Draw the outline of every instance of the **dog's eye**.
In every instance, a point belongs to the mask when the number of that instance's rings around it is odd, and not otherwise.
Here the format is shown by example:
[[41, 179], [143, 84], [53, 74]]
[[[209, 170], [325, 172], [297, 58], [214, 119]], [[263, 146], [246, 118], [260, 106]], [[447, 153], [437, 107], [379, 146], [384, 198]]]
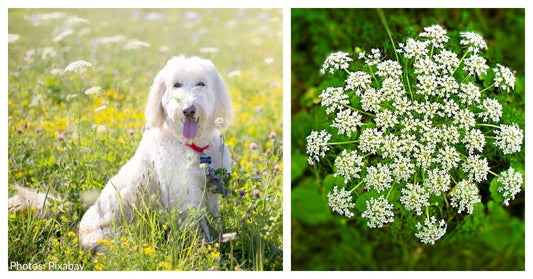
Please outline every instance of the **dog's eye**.
[[206, 85], [202, 82], [198, 82], [196, 85], [197, 86], [199, 86], [202, 87]]
[[176, 88], [181, 88], [182, 86], [182, 84], [178, 82], [174, 84], [173, 87]]

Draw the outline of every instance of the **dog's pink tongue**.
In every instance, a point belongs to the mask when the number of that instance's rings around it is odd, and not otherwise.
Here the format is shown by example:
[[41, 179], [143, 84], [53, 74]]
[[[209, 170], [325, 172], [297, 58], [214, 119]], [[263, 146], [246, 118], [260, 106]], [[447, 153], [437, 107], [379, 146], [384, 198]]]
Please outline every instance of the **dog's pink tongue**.
[[182, 133], [184, 137], [188, 139], [192, 139], [196, 136], [198, 129], [198, 123], [192, 118], [187, 118], [184, 122], [183, 124]]

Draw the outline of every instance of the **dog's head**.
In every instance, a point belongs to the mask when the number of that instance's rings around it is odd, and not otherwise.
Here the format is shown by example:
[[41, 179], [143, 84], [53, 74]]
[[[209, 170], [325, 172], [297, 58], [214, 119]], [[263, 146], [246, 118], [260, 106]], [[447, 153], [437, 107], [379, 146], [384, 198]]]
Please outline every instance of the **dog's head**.
[[211, 61], [195, 57], [178, 56], [169, 60], [166, 65], [157, 75], [152, 86], [145, 112], [147, 127], [162, 127], [166, 124], [178, 137], [182, 137], [186, 140], [205, 140], [215, 128], [225, 128], [231, 123], [233, 111], [231, 103], [231, 98], [220, 75]]

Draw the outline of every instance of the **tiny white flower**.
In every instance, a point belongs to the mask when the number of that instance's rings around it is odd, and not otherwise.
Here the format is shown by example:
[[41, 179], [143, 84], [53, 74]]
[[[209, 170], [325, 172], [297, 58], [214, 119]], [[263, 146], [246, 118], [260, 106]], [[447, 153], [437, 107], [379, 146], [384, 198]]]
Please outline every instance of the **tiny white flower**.
[[471, 129], [471, 130], [467, 132], [464, 136], [463, 141], [464, 144], [465, 142], [465, 147], [469, 153], [469, 154], [473, 154], [475, 151], [482, 152], [486, 141], [485, 142], [485, 137], [483, 133], [480, 130], [476, 129]]
[[489, 98], [485, 98], [479, 108], [485, 111], [479, 113], [479, 116], [482, 117], [483, 122], [487, 122], [489, 118], [493, 121], [497, 123], [500, 119], [502, 115], [502, 106], [498, 101], [497, 99]]
[[494, 82], [495, 80], [495, 87], [499, 87], [504, 91], [510, 92], [508, 91], [510, 87], [513, 91], [514, 89], [514, 85], [516, 80], [514, 75], [510, 69], [506, 67], [499, 64], [497, 64], [498, 68], [493, 68], [495, 75]]
[[361, 217], [368, 219], [367, 225], [371, 228], [381, 228], [384, 224], [394, 222], [393, 205], [388, 202], [382, 195], [378, 199], [374, 199], [372, 196], [371, 199], [366, 201], [367, 209], [362, 213]]
[[97, 87], [99, 86], [95, 87], [92, 87], [88, 89], [84, 92], [87, 95], [96, 95], [101, 91], [101, 87]]
[[447, 225], [443, 219], [442, 219], [437, 223], [435, 216], [431, 216], [431, 218], [424, 221], [424, 225], [423, 227], [419, 221], [416, 225], [418, 232], [414, 235], [419, 238], [422, 243], [434, 245], [436, 241], [443, 237], [445, 234], [447, 229]]
[[359, 178], [359, 171], [360, 173], [364, 164], [363, 161], [363, 157], [357, 154], [356, 150], [349, 152], [347, 150], [343, 150], [339, 156], [335, 160], [335, 167], [336, 171], [334, 175], [335, 177], [340, 175], [344, 177], [346, 183], [353, 178]]
[[486, 60], [482, 57], [476, 54], [473, 54], [465, 59], [463, 63], [464, 63], [464, 65], [463, 70], [468, 71], [470, 75], [474, 76], [475, 75], [479, 76], [481, 75], [485, 75], [488, 68], [489, 68], [486, 64]]
[[451, 179], [450, 175], [446, 171], [436, 168], [429, 171], [425, 180], [424, 181], [424, 186], [428, 189], [429, 193], [436, 194], [434, 195], [439, 195], [444, 192], [448, 191], [450, 183], [451, 183]]
[[92, 67], [92, 64], [83, 60], [79, 60], [69, 64], [65, 69], [64, 71], [66, 72], [77, 71], [84, 68], [88, 67]]
[[392, 179], [391, 171], [388, 166], [384, 164], [378, 163], [377, 166], [371, 166], [367, 168], [367, 174], [364, 180], [367, 188], [374, 188], [377, 192], [381, 192], [391, 187]]
[[323, 75], [326, 71], [332, 74], [333, 74], [335, 70], [343, 70], [348, 68], [349, 66], [349, 62], [354, 61], [350, 58], [348, 53], [342, 52], [336, 52], [329, 55], [324, 62], [320, 71]]
[[402, 68], [397, 61], [391, 60], [386, 60], [382, 62], [381, 62], [377, 65], [378, 70], [375, 74], [381, 77], [393, 77], [398, 78], [401, 76], [402, 72]]
[[466, 104], [469, 106], [474, 102], [479, 103], [479, 98], [481, 97], [481, 93], [478, 86], [470, 82], [468, 83], [462, 83], [460, 86], [461, 91], [458, 95], [461, 99], [461, 103]]
[[357, 127], [362, 125], [362, 115], [357, 112], [352, 110], [348, 108], [337, 113], [337, 115], [333, 122], [334, 123], [329, 126], [337, 128], [340, 135], [344, 134], [350, 138], [352, 133], [357, 131]]
[[435, 48], [444, 48], [444, 47], [443, 43], [447, 42], [449, 38], [446, 34], [448, 32], [439, 25], [432, 25], [434, 26], [424, 27], [424, 32], [419, 33], [419, 37], [426, 37], [430, 39], [429, 42], [431, 42]]
[[521, 173], [516, 171], [511, 167], [507, 171], [503, 171], [497, 181], [503, 185], [497, 188], [497, 192], [503, 192], [504, 202], [505, 205], [508, 206], [510, 200], [514, 200], [516, 194], [518, 194], [521, 190], [521, 186], [523, 183], [523, 178]]
[[382, 132], [375, 128], [367, 128], [362, 131], [360, 136], [359, 139], [360, 144], [359, 147], [361, 151], [366, 153], [369, 152], [373, 154], [375, 154], [382, 144], [383, 140], [384, 140]]
[[344, 91], [344, 87], [340, 87], [332, 88], [334, 87], [329, 87], [322, 91], [322, 92], [319, 96], [322, 100], [321, 105], [326, 107], [326, 113], [329, 114], [336, 110], [339, 110], [343, 108], [343, 105], [349, 104], [348, 97], [349, 97]]
[[423, 214], [422, 207], [429, 206], [429, 193], [422, 187], [418, 183], [414, 184], [408, 183], [401, 191], [400, 203], [409, 211], [416, 211], [417, 216]]
[[356, 72], [351, 72], [349, 76], [346, 80], [345, 82], [346, 82], [345, 90], [355, 90], [355, 92], [356, 96], [361, 97], [362, 91], [363, 91], [369, 88], [372, 81], [371, 82], [371, 77], [369, 74], [362, 71], [358, 71]]
[[313, 160], [319, 161], [320, 158], [325, 156], [325, 154], [329, 149], [328, 142], [331, 138], [331, 134], [324, 130], [321, 130], [320, 133], [316, 131], [312, 131], [310, 135], [306, 139], [307, 145], [307, 149], [306, 153], [309, 154], [308, 161], [309, 164], [312, 165], [314, 164]]
[[339, 191], [337, 186], [335, 185], [333, 189], [333, 193], [329, 192], [327, 196], [328, 198], [328, 203], [331, 209], [341, 215], [343, 215], [349, 218], [353, 217], [354, 213], [349, 210], [355, 206], [355, 205], [352, 201], [351, 193], [343, 188]]
[[493, 131], [496, 135], [494, 144], [502, 150], [504, 154], [511, 154], [520, 151], [523, 140], [524, 135], [522, 130], [518, 126], [515, 122], [511, 125], [500, 124], [500, 129]]
[[472, 214], [473, 210], [475, 204], [481, 202], [479, 195], [479, 190], [477, 186], [472, 182], [467, 181], [463, 180], [458, 183], [456, 187], [451, 193], [451, 206], [458, 208], [458, 212], [460, 215], [463, 211], [468, 214]]
[[468, 46], [468, 51], [472, 51], [475, 55], [476, 54], [482, 49], [487, 49], [487, 45], [482, 36], [477, 33], [473, 32], [460, 32], [460, 36], [463, 38], [460, 42], [461, 45]]
[[463, 171], [466, 173], [470, 173], [468, 177], [470, 181], [477, 182], [481, 182], [487, 179], [487, 175], [489, 170], [488, 162], [486, 158], [481, 159], [479, 155], [473, 155], [469, 156], [463, 164]]

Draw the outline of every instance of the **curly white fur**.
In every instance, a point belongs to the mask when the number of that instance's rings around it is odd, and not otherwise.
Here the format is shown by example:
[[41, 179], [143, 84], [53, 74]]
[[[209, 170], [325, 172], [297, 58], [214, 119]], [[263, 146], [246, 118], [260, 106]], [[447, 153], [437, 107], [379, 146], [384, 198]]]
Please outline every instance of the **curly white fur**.
[[107, 184], [94, 205], [90, 207], [81, 220], [79, 227], [80, 242], [85, 249], [102, 249], [97, 240], [108, 237], [112, 232], [111, 223], [131, 219], [131, 207], [141, 198], [148, 198], [155, 194], [159, 197], [161, 204], [167, 208], [175, 208], [185, 213], [189, 207], [206, 207], [212, 215], [218, 216], [219, 208], [218, 201], [220, 194], [205, 189], [206, 179], [204, 169], [200, 168], [200, 152], [193, 150], [188, 144], [203, 148], [208, 146], [204, 153], [212, 158], [213, 169], [224, 168], [230, 173], [230, 154], [221, 139], [219, 130], [222, 122], [226, 128], [231, 122], [233, 111], [230, 97], [218, 72], [210, 61], [196, 57], [187, 58], [182, 55], [169, 60], [164, 68], [156, 76], [149, 95], [145, 112], [146, 126], [142, 139], [135, 154]]

